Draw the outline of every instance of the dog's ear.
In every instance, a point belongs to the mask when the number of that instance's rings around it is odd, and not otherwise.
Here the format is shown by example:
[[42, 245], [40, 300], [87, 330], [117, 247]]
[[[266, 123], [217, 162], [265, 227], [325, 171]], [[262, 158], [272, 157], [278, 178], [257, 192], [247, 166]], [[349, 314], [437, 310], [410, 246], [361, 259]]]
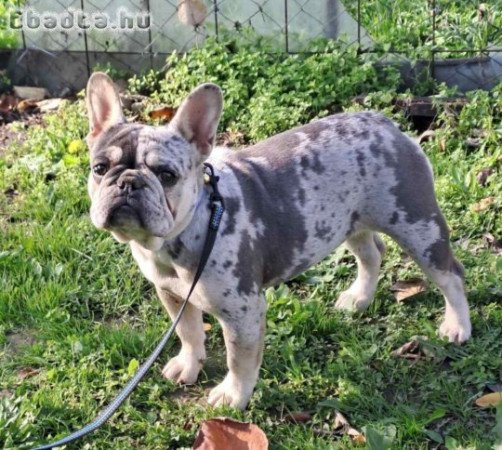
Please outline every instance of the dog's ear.
[[101, 72], [94, 72], [90, 78], [87, 85], [86, 96], [86, 102], [90, 125], [90, 131], [87, 138], [88, 142], [93, 140], [98, 137], [101, 133], [112, 126], [126, 121], [123, 113], [118, 90], [109, 76]]
[[220, 117], [222, 111], [223, 101], [222, 91], [216, 84], [207, 83], [196, 87], [183, 102], [170, 124], [187, 140], [195, 145], [200, 153], [204, 156], [208, 156], [213, 146]]

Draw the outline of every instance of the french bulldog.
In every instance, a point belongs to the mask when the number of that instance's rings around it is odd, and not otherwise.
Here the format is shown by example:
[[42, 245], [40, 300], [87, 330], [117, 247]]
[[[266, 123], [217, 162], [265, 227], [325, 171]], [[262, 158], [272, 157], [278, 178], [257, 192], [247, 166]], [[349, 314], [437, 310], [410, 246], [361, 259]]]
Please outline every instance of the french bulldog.
[[290, 280], [327, 256], [343, 242], [357, 260], [357, 277], [350, 287], [339, 295], [334, 306], [342, 310], [362, 310], [370, 304], [375, 293], [384, 247], [378, 233], [386, 233], [410, 255], [442, 292], [446, 302], [445, 317], [439, 328], [440, 335], [455, 343], [462, 343], [470, 337], [471, 327], [464, 285], [463, 267], [454, 257], [450, 246], [448, 227], [436, 201], [431, 167], [420, 146], [400, 131], [391, 120], [376, 112], [341, 113], [317, 120], [237, 151], [213, 146], [223, 104], [221, 88], [213, 84], [201, 84], [185, 99], [168, 125], [152, 126], [126, 122], [117, 90], [107, 74], [94, 73], [88, 82], [86, 100], [90, 122], [89, 142], [91, 166], [88, 189], [92, 202], [90, 213], [93, 224], [100, 229], [108, 230], [119, 242], [128, 243], [143, 275], [154, 284], [161, 301], [173, 319], [192, 282], [201, 253], [210, 216], [208, 205], [211, 189], [204, 183], [203, 162], [211, 162], [220, 178], [219, 189], [225, 201], [226, 209], [210, 259], [176, 330], [181, 342], [180, 352], [166, 364], [162, 372], [165, 377], [178, 383], [191, 384], [195, 382], [206, 358], [202, 312], [214, 315], [221, 324], [226, 345], [228, 372], [223, 381], [209, 393], [208, 404], [246, 408], [256, 384], [264, 345], [266, 306], [263, 289]]

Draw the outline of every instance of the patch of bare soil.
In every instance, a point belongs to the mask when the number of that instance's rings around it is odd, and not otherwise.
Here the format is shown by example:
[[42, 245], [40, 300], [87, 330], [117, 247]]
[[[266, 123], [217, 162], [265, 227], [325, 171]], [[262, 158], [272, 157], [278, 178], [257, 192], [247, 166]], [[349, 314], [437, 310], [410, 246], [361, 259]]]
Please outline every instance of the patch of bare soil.
[[[22, 143], [24, 140], [26, 135], [26, 131], [30, 126], [42, 124], [42, 113], [34, 113], [20, 118], [13, 122], [0, 124], [0, 157], [5, 150], [10, 145]], [[18, 126], [20, 121], [22, 121], [22, 127]]]

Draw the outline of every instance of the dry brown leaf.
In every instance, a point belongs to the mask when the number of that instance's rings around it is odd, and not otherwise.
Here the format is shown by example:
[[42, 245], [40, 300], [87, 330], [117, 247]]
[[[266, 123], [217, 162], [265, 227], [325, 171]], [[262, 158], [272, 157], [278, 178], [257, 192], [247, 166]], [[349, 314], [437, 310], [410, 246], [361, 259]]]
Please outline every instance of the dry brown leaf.
[[265, 434], [256, 424], [240, 422], [224, 417], [219, 417], [202, 422], [202, 424], [193, 446], [193, 450], [268, 450], [268, 440]]
[[25, 99], [27, 100], [22, 100], [18, 103], [17, 108], [17, 109], [20, 113], [29, 112], [33, 112], [34, 110], [38, 110], [37, 101], [35, 100], [29, 99]]
[[359, 443], [365, 443], [366, 440], [363, 434], [351, 426], [347, 419], [338, 411], [336, 411], [335, 418], [334, 429], [337, 434], [346, 435], [350, 436], [354, 442]]
[[28, 367], [26, 368], [24, 368], [18, 371], [18, 377], [23, 380], [24, 379], [32, 377], [38, 374], [40, 370]]
[[487, 209], [488, 208], [494, 203], [496, 199], [494, 196], [490, 196], [485, 198], [478, 202], [472, 205], [471, 209], [475, 212], [480, 212]]
[[309, 412], [305, 411], [299, 411], [295, 412], [292, 412], [288, 414], [284, 417], [285, 422], [300, 423], [304, 423], [309, 422], [312, 418], [311, 414]]
[[171, 120], [174, 116], [176, 112], [177, 109], [172, 107], [163, 107], [158, 109], [150, 111], [148, 116], [152, 119], [159, 119], [167, 122]]
[[423, 142], [431, 140], [435, 135], [435, 131], [429, 129], [425, 131], [417, 138], [419, 144], [423, 143]]
[[178, 0], [178, 17], [181, 23], [190, 26], [197, 26], [202, 25], [207, 15], [207, 9], [202, 0]]
[[502, 404], [502, 392], [495, 392], [484, 395], [476, 400], [475, 402], [477, 406], [485, 408], [491, 406], [496, 407], [501, 404]]
[[402, 301], [407, 298], [415, 295], [422, 292], [426, 291], [427, 287], [427, 283], [423, 279], [417, 278], [414, 278], [406, 280], [399, 280], [391, 287], [391, 291], [393, 291], [395, 297], [398, 302]]
[[209, 323], [204, 323], [203, 326], [204, 331], [206, 331], [206, 332], [211, 330], [212, 329], [212, 325]]
[[418, 360], [424, 358], [430, 357], [434, 357], [434, 354], [428, 349], [423, 346], [420, 341], [424, 341], [428, 338], [424, 336], [415, 336], [408, 342], [403, 345], [397, 349], [391, 352], [391, 356], [412, 360]]
[[419, 345], [418, 341], [414, 340], [412, 340], [402, 345], [402, 346], [395, 350], [391, 352], [391, 355], [397, 357], [403, 357], [407, 358], [410, 356], [414, 356], [413, 357], [408, 359], [416, 359], [417, 353], [412, 353], [417, 351], [419, 347]]

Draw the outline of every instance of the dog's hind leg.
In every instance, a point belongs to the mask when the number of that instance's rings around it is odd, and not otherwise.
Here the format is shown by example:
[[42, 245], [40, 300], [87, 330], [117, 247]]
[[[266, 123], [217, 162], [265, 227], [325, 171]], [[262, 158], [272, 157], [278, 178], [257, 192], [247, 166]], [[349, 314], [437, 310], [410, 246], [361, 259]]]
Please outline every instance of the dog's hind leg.
[[[232, 311], [224, 309], [217, 317], [222, 327], [227, 353], [227, 363], [229, 371], [223, 381], [210, 392], [208, 399], [209, 404], [216, 406], [228, 405], [235, 408], [244, 409], [248, 403], [256, 384], [261, 363], [264, 343], [266, 316], [266, 305], [264, 295], [249, 298], [244, 308], [238, 308]], [[231, 304], [235, 304], [240, 300], [236, 297]]]
[[385, 246], [383, 242], [376, 233], [369, 231], [362, 231], [348, 238], [345, 242], [346, 247], [353, 253], [356, 258], [357, 264], [357, 278], [347, 290], [341, 293], [335, 305], [336, 308], [350, 310], [362, 310], [368, 307], [373, 299], [377, 286], [378, 276], [383, 254], [385, 250]]
[[394, 227], [386, 232], [410, 255], [432, 281], [436, 283], [444, 296], [446, 304], [444, 320], [439, 328], [439, 334], [447, 338], [450, 342], [461, 343], [467, 340], [471, 334], [471, 326], [469, 314], [469, 308], [466, 298], [464, 283], [464, 274], [463, 267], [454, 257], [450, 246], [448, 229], [441, 212], [437, 208], [437, 212], [431, 220], [422, 220], [412, 225], [408, 224]]

